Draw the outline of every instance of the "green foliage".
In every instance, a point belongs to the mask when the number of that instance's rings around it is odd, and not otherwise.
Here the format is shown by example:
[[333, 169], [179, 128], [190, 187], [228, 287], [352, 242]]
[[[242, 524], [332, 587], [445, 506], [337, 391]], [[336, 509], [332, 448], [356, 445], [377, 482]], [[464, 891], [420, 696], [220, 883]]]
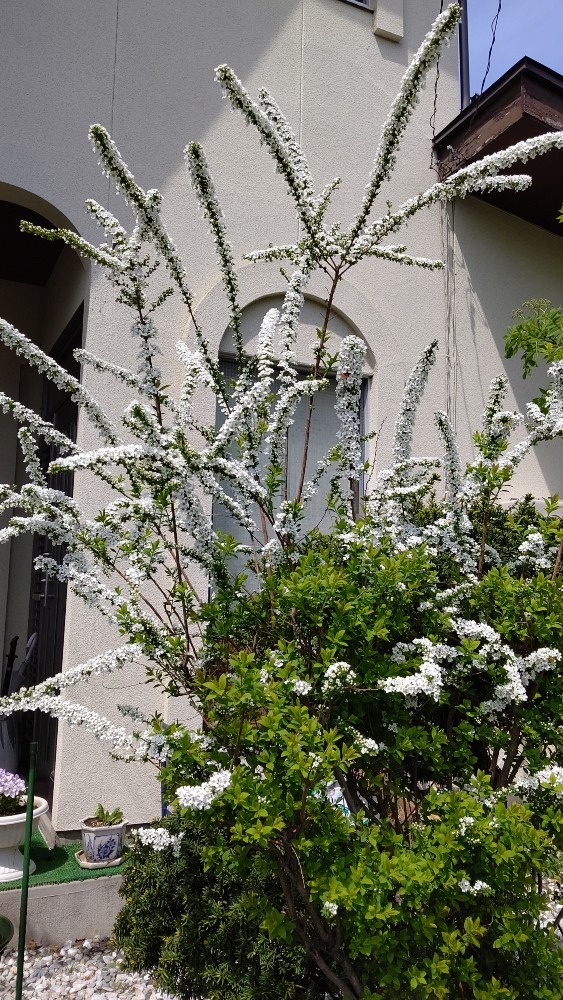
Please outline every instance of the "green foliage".
[[24, 811], [25, 811], [25, 804], [21, 797], [15, 798], [11, 796], [0, 794], [0, 816], [8, 816], [15, 815]]
[[132, 849], [120, 892], [125, 901], [114, 930], [117, 943], [124, 951], [129, 966], [140, 972], [150, 971], [160, 987], [185, 1000], [307, 1000], [322, 1000], [325, 990], [318, 973], [295, 943], [287, 921], [280, 912], [282, 901], [278, 882], [261, 859], [241, 854], [236, 865], [225, 862], [218, 869], [206, 867], [206, 851], [217, 844], [216, 833], [207, 816], [200, 814], [192, 818], [175, 816], [166, 819], [162, 824], [171, 835], [183, 834], [180, 854], [176, 859], [170, 851], [158, 852], [137, 843]]
[[[550, 668], [530, 681], [527, 698], [491, 715], [482, 708], [506, 679], [505, 668], [488, 653], [482, 637], [455, 637], [451, 609], [435, 599], [453, 583], [453, 565], [424, 546], [397, 552], [389, 541], [369, 542], [369, 519], [355, 527], [338, 523], [330, 537], [310, 537], [298, 556], [271, 569], [258, 592], [220, 590], [206, 608], [206, 646], [197, 686], [204, 736], [172, 726], [166, 730], [172, 753], [161, 777], [170, 798], [181, 786], [205, 780], [211, 758], [216, 767], [231, 768], [231, 785], [212, 803], [213, 833], [203, 852], [211, 879], [225, 870], [245, 883], [250, 859], [281, 886], [280, 899], [261, 898], [262, 928], [282, 944], [294, 939], [320, 954], [330, 970], [330, 996], [386, 998], [494, 997], [555, 999], [561, 995], [563, 952], [540, 917], [548, 902], [540, 887], [542, 876], [561, 878], [561, 787], [555, 782], [519, 803], [509, 793], [524, 758], [531, 771], [545, 766], [547, 746], [553, 761], [563, 762], [563, 676]], [[455, 614], [495, 630], [517, 655], [563, 647], [563, 594], [560, 584], [532, 567], [510, 572], [507, 564], [532, 529], [544, 532], [546, 541], [557, 542], [552, 523], [558, 502], [548, 501], [544, 516], [526, 498], [508, 510], [494, 505], [488, 543], [506, 554], [507, 563], [496, 566], [486, 561], [482, 578], [466, 588]], [[439, 697], [406, 698], [381, 686], [389, 679], [411, 673], [421, 658], [409, 652], [402, 661], [393, 651], [421, 635], [454, 648]], [[327, 688], [327, 668], [341, 661], [353, 671], [345, 682]], [[417, 508], [421, 523], [436, 515], [438, 502], [431, 497]]]
[[542, 359], [549, 364], [563, 359], [563, 310], [559, 307], [553, 307], [547, 299], [532, 299], [525, 302], [520, 309], [514, 311], [513, 318], [520, 321], [509, 328], [505, 336], [506, 357], [510, 358], [520, 351], [522, 358], [524, 378], [526, 378]]
[[94, 817], [98, 822], [106, 826], [111, 826], [120, 824], [123, 820], [123, 813], [121, 809], [117, 808], [111, 811], [105, 809], [103, 805], [99, 802]]

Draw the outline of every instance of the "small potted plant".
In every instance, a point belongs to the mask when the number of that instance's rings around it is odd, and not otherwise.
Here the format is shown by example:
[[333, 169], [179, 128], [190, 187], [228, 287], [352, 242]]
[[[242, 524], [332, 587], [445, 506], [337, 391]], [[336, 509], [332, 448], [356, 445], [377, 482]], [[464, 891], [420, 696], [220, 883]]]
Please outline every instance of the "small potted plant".
[[[27, 800], [25, 783], [18, 775], [0, 768], [0, 881], [13, 881], [22, 877], [23, 869], [23, 857], [19, 850], [25, 839], [26, 806]], [[33, 829], [36, 829], [41, 815], [49, 810], [48, 801], [38, 796], [34, 796]], [[30, 861], [30, 873], [35, 870], [35, 863]]]
[[84, 819], [81, 824], [82, 844], [83, 850], [77, 854], [77, 860], [82, 867], [100, 867], [118, 864], [121, 860], [125, 844], [126, 824], [121, 809], [107, 810], [99, 803], [95, 815]]

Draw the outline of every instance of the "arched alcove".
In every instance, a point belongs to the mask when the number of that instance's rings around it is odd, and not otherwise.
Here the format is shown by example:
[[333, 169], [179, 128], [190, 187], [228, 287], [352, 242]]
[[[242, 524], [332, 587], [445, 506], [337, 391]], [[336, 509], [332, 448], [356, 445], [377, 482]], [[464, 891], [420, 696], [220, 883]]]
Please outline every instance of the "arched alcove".
[[[76, 253], [61, 242], [47, 241], [19, 231], [22, 219], [47, 228], [71, 225], [57, 209], [32, 193], [0, 183], [0, 231], [2, 235], [2, 253], [0, 257], [0, 316], [21, 331], [77, 377], [80, 369], [73, 357], [73, 349], [81, 344], [85, 300], [89, 273]], [[0, 546], [0, 688], [4, 694], [21, 684], [44, 679], [61, 669], [66, 597], [64, 585], [42, 579], [33, 568], [34, 556], [50, 547], [44, 538], [24, 536]], [[15, 353], [0, 344], [0, 391], [53, 421], [62, 432], [75, 436], [77, 420], [76, 404]], [[42, 713], [22, 717], [19, 734], [15, 732], [13, 724], [0, 743], [0, 767], [25, 766], [21, 748], [32, 738], [39, 742], [38, 791], [50, 798], [55, 757], [56, 724]], [[11, 416], [0, 412], [0, 481], [21, 486], [27, 479], [17, 439], [17, 427]], [[39, 453], [45, 467], [53, 456], [45, 446]], [[70, 492], [73, 482], [55, 483]]]
[[[302, 477], [306, 483], [315, 475], [319, 463], [337, 442], [340, 426], [335, 410], [335, 381], [332, 377], [327, 388], [316, 394], [308, 433], [309, 397], [301, 399], [295, 411], [293, 421], [288, 431], [286, 456], [283, 477], [286, 497], [292, 499], [297, 496]], [[307, 295], [303, 306], [294, 350], [296, 367], [302, 371], [304, 376], [312, 370], [314, 362], [313, 349], [317, 340], [317, 332], [323, 325], [327, 305], [319, 298]], [[259, 332], [265, 314], [272, 308], [281, 309], [283, 302], [283, 294], [264, 295], [248, 303], [242, 311], [241, 332], [245, 352], [251, 356], [256, 352]], [[330, 480], [334, 470], [326, 472], [318, 483], [317, 490], [307, 502], [302, 523], [304, 529], [317, 527], [322, 531], [329, 527], [332, 517], [326, 503]], [[329, 335], [327, 346], [331, 354], [338, 354], [343, 338], [351, 335], [361, 336], [361, 332], [339, 311], [333, 310], [328, 325]], [[237, 377], [236, 355], [231, 328], [226, 328], [219, 345], [220, 365], [228, 382]], [[231, 534], [240, 542], [249, 543], [248, 534], [236, 525], [230, 515], [216, 504], [213, 511], [214, 527]], [[369, 410], [369, 391], [374, 362], [372, 354], [368, 351], [360, 416], [364, 432], [370, 423]], [[217, 407], [217, 427], [222, 423], [223, 416]], [[274, 358], [279, 357], [279, 345], [274, 341]]]
[[[295, 352], [297, 365], [304, 368], [311, 368], [313, 364], [313, 354], [312, 350], [317, 338], [317, 330], [323, 326], [327, 304], [319, 297], [307, 295], [301, 312]], [[245, 349], [250, 355], [256, 351], [259, 330], [263, 319], [267, 311], [274, 308], [281, 310], [283, 303], [283, 294], [271, 294], [255, 299], [245, 306], [242, 312], [242, 336]], [[352, 335], [362, 337], [362, 333], [342, 311], [333, 307], [328, 325], [327, 349], [333, 354], [338, 352], [341, 341], [346, 337]], [[223, 357], [234, 357], [235, 353], [231, 331], [228, 327], [223, 335], [219, 347], [219, 355]], [[365, 371], [367, 377], [373, 373], [376, 364], [371, 351], [368, 348]], [[274, 356], [278, 355], [278, 345], [274, 343]]]

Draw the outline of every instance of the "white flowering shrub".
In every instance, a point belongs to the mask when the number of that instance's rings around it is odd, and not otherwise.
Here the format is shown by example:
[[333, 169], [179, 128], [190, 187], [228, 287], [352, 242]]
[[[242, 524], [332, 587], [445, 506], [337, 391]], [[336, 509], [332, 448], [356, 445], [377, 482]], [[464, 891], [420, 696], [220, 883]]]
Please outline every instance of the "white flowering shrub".
[[[545, 398], [522, 415], [503, 410], [506, 379], [495, 379], [475, 443], [475, 458], [464, 468], [447, 414], [436, 413], [444, 455], [414, 456], [412, 449], [414, 419], [438, 349], [435, 341], [425, 350], [407, 382], [395, 427], [392, 466], [378, 474], [367, 496], [358, 498], [363, 469], [358, 405], [366, 344], [355, 335], [344, 340], [337, 358], [330, 354], [330, 317], [341, 277], [369, 256], [412, 267], [439, 268], [443, 262], [413, 256], [403, 244], [387, 242], [422, 208], [473, 192], [527, 187], [529, 176], [501, 173], [518, 161], [563, 146], [563, 132], [547, 134], [480, 160], [374, 220], [373, 215], [425, 76], [461, 15], [456, 3], [440, 14], [408, 70], [383, 131], [362, 204], [348, 229], [326, 221], [335, 181], [319, 194], [291, 127], [266, 90], [253, 102], [228, 66], [216, 73], [230, 103], [258, 130], [294, 200], [300, 223], [300, 243], [250, 252], [251, 261], [285, 260], [292, 266], [283, 305], [264, 316], [255, 357], [244, 353], [234, 257], [204, 154], [198, 143], [187, 146], [186, 163], [216, 245], [237, 353], [238, 378], [228, 386], [195, 314], [186, 270], [160, 218], [160, 194], [140, 189], [105, 129], [94, 125], [90, 134], [103, 166], [131, 206], [136, 220], [131, 234], [94, 201], [86, 207], [107, 235], [99, 247], [68, 231], [26, 230], [66, 242], [104, 269], [121, 303], [132, 309], [136, 356], [127, 370], [80, 350], [76, 357], [132, 391], [124, 413], [106, 415], [89, 392], [9, 324], [0, 320], [0, 339], [71, 394], [99, 435], [99, 446], [85, 452], [21, 404], [0, 395], [0, 406], [16, 418], [29, 481], [19, 491], [8, 485], [0, 489], [0, 509], [11, 514], [2, 541], [33, 531], [46, 535], [65, 551], [61, 563], [41, 555], [36, 566], [62, 580], [121, 631], [124, 644], [0, 703], [0, 713], [39, 709], [91, 730], [121, 755], [157, 763], [165, 795], [176, 810], [173, 833], [165, 826], [138, 835], [136, 866], [155, 854], [163, 866], [179, 862], [196, 818], [208, 879], [215, 885], [225, 869], [240, 885], [259, 869], [268, 892], [249, 880], [246, 900], [257, 934], [297, 949], [330, 998], [560, 998], [563, 955], [556, 940], [561, 912], [555, 908], [562, 865], [563, 729], [561, 523], [554, 498], [539, 512], [526, 498], [506, 510], [499, 499], [528, 450], [563, 431], [563, 361], [552, 364]], [[147, 679], [189, 699], [201, 718], [200, 732], [141, 718], [131, 705], [122, 712], [143, 727], [131, 734], [67, 699], [72, 684], [134, 661], [146, 664]], [[179, 294], [192, 321], [195, 346], [177, 345], [184, 376], [178, 397], [165, 385], [158, 364], [158, 310], [171, 294]], [[308, 281], [319, 268], [331, 280], [311, 373], [304, 379], [294, 364], [297, 329]], [[329, 376], [336, 377], [337, 440], [309, 479], [306, 462], [312, 409]], [[93, 518], [51, 484], [52, 473], [84, 471], [99, 476], [112, 497]], [[309, 401], [303, 455], [296, 493], [288, 496], [284, 473], [288, 430], [301, 399]], [[241, 545], [215, 531], [208, 515], [210, 497], [249, 533], [247, 574], [232, 571]], [[328, 469], [333, 527], [325, 534], [304, 528], [305, 509]], [[200, 996], [204, 928], [178, 974], [182, 996]], [[219, 429], [201, 425], [195, 396], [201, 389], [214, 393], [224, 418]], [[161, 920], [157, 936], [164, 950], [129, 948], [131, 962], [157, 965], [168, 948]], [[47, 471], [41, 467], [36, 444], [43, 438], [59, 452]], [[204, 568], [213, 596], [198, 592], [193, 568]], [[293, 997], [295, 984], [280, 977], [276, 995]], [[246, 956], [230, 952], [230, 982]], [[247, 996], [259, 998], [259, 975], [248, 986]], [[522, 424], [518, 444], [510, 436]]]

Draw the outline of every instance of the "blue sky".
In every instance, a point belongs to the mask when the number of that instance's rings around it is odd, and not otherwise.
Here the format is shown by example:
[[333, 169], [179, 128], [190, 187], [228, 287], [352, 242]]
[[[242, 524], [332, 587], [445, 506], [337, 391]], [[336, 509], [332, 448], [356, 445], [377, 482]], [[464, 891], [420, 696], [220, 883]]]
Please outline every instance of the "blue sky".
[[[503, 0], [489, 74], [484, 88], [491, 84], [524, 55], [530, 56], [563, 74], [563, 0]], [[470, 91], [472, 95], [480, 92], [492, 36], [491, 23], [497, 11], [499, 0], [468, 0], [469, 43], [470, 51]]]

